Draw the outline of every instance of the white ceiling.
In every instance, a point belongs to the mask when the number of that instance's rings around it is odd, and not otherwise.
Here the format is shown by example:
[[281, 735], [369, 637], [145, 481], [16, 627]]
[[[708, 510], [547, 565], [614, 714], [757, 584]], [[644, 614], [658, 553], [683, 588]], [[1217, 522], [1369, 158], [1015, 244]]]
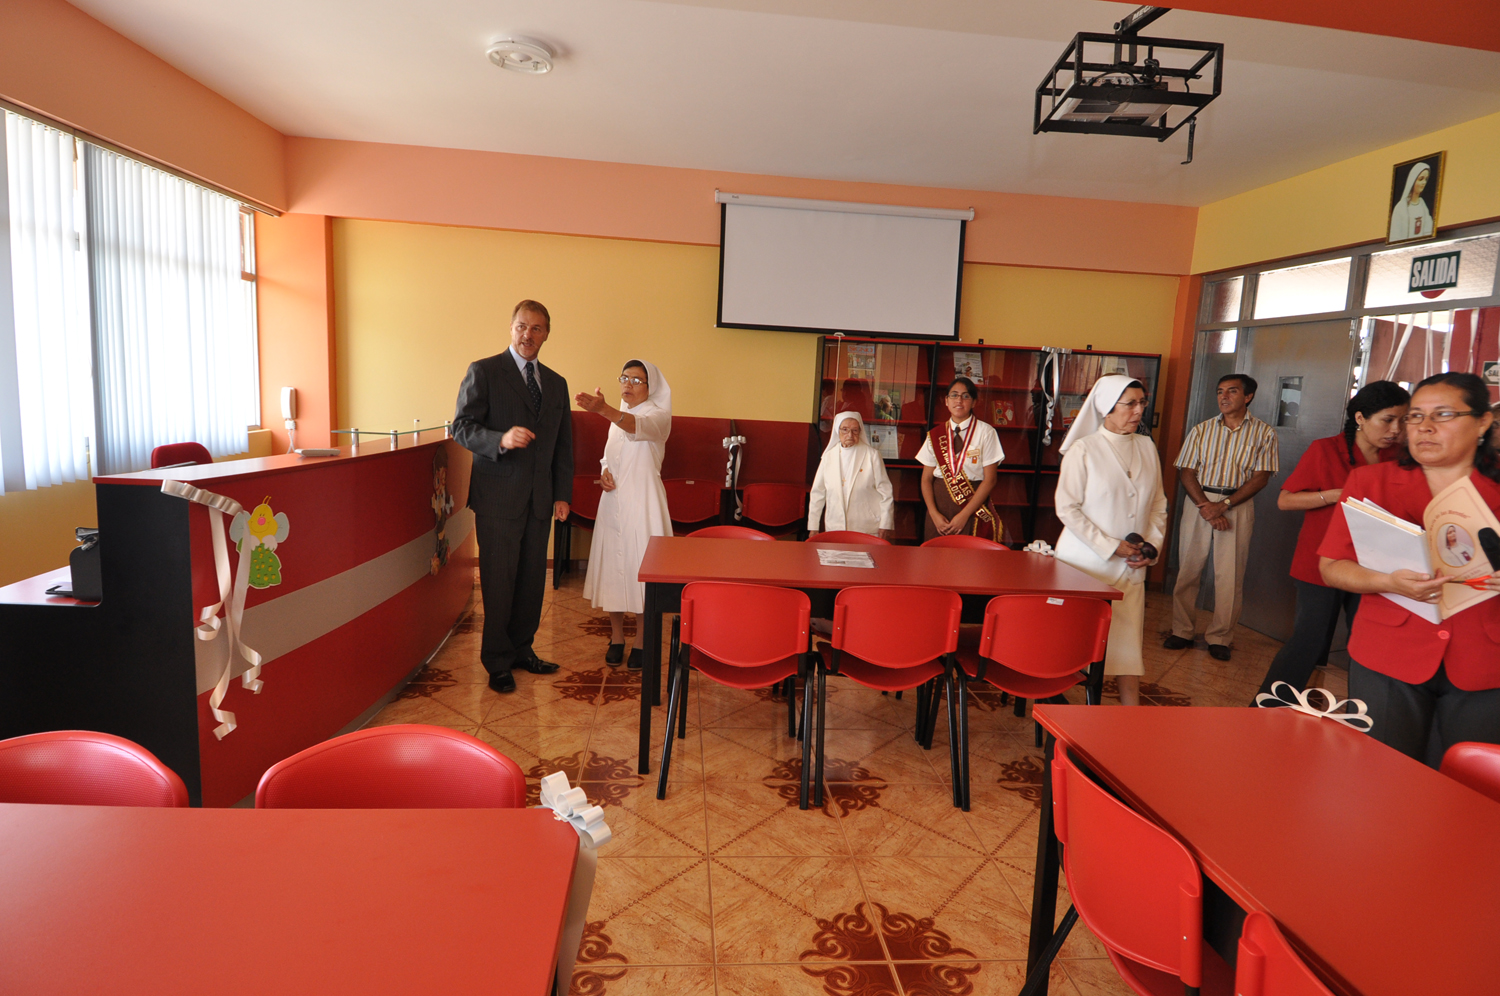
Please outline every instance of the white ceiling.
[[[1034, 89], [1076, 30], [1105, 31], [1134, 5], [1082, 0], [424, 0], [71, 0], [78, 6], [286, 134], [768, 174], [1198, 205], [1500, 109], [1500, 54], [1326, 29], [1178, 11], [1153, 24], [1147, 34], [1226, 43], [1224, 94], [1201, 115], [1194, 163], [1183, 167], [1186, 132], [1163, 144], [1137, 138], [1030, 133]], [[561, 52], [555, 72], [536, 78], [500, 71], [484, 58], [487, 45], [513, 33], [543, 39]]]

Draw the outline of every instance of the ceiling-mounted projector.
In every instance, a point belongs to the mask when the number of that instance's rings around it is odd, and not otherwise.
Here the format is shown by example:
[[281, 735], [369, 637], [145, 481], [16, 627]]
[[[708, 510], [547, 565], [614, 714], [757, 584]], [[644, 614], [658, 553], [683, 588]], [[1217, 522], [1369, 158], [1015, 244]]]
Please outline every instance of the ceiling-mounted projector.
[[1170, 10], [1163, 7], [1140, 7], [1115, 25], [1114, 34], [1079, 32], [1035, 91], [1034, 132], [1050, 131], [1151, 137], [1163, 142], [1187, 124], [1189, 133], [1187, 162], [1191, 162], [1197, 114], [1221, 93], [1223, 44], [1139, 36], [1138, 31]]

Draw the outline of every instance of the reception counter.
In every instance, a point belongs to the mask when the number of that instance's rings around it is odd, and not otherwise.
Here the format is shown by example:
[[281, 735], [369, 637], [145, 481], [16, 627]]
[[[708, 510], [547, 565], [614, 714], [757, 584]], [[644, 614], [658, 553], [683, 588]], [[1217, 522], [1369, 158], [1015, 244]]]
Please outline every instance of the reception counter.
[[[270, 764], [362, 722], [440, 646], [472, 597], [477, 559], [472, 515], [465, 506], [471, 456], [439, 430], [393, 449], [384, 441], [322, 459], [288, 455], [96, 478], [103, 600], [94, 604], [47, 595], [46, 588], [69, 580], [66, 569], [0, 588], [0, 738], [51, 729], [90, 729], [116, 734], [143, 744], [184, 779], [194, 805], [227, 806], [245, 799]], [[208, 506], [161, 491], [167, 479], [233, 500], [244, 509], [240, 516], [223, 515], [227, 565], [235, 579], [244, 567], [241, 643], [261, 657], [260, 691], [244, 687], [245, 656], [230, 653], [229, 602], [215, 614], [219, 624], [203, 623], [202, 612], [222, 599]], [[228, 733], [210, 709], [210, 696], [228, 666], [232, 679], [220, 709], [233, 713], [236, 725]]]

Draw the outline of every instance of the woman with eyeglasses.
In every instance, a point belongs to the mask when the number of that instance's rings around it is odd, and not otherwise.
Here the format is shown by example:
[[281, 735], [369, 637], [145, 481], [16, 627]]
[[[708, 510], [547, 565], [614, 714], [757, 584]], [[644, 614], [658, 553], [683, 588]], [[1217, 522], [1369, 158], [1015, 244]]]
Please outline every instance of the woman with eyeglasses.
[[[1350, 636], [1349, 696], [1365, 701], [1374, 722], [1370, 735], [1407, 755], [1436, 766], [1444, 749], [1463, 740], [1500, 743], [1500, 599], [1488, 599], [1434, 624], [1384, 597], [1362, 599]], [[1342, 498], [1365, 498], [1404, 520], [1420, 525], [1432, 497], [1462, 479], [1469, 478], [1492, 511], [1500, 515], [1500, 459], [1487, 437], [1493, 420], [1486, 384], [1473, 373], [1449, 373], [1429, 377], [1416, 385], [1405, 417], [1407, 453], [1398, 460], [1353, 469], [1342, 491]], [[1445, 579], [1405, 569], [1383, 574], [1360, 565], [1341, 510], [1333, 516], [1319, 550], [1322, 579], [1330, 586], [1359, 594], [1394, 594], [1425, 602], [1438, 602]], [[1500, 591], [1500, 573], [1492, 573], [1486, 582], [1489, 591]], [[1435, 734], [1438, 750], [1428, 753]]]
[[[599, 390], [592, 395], [581, 393], [574, 398], [579, 408], [599, 415], [611, 423], [601, 464], [601, 496], [588, 559], [584, 593], [594, 607], [608, 612], [612, 632], [604, 662], [617, 667], [625, 658], [624, 616], [628, 612], [639, 616], [644, 606], [644, 584], [637, 580], [645, 549], [651, 537], [673, 535], [665, 491], [660, 475], [666, 441], [671, 431], [671, 391], [668, 383], [655, 364], [634, 359], [627, 362], [620, 377], [622, 405], [618, 410], [608, 404]], [[638, 647], [629, 651], [628, 665], [632, 670], [641, 668], [641, 652]]]
[[921, 492], [932, 524], [938, 535], [970, 534], [1002, 542], [1003, 529], [988, 499], [996, 483], [998, 465], [1005, 457], [995, 429], [973, 414], [977, 393], [974, 383], [968, 377], [958, 376], [950, 383], [944, 396], [950, 418], [931, 430], [916, 457], [919, 463], [933, 469], [920, 475]]
[[845, 410], [834, 417], [832, 434], [816, 472], [809, 496], [808, 534], [815, 535], [826, 525], [828, 531], [850, 530], [865, 533], [889, 540], [893, 532], [894, 506], [893, 491], [882, 457], [865, 438], [863, 422], [858, 412]]
[[1056, 558], [1121, 591], [1126, 597], [1114, 603], [1105, 659], [1105, 675], [1115, 678], [1121, 705], [1139, 705], [1139, 682], [1144, 670], [1142, 651], [1145, 604], [1145, 569], [1158, 559], [1167, 520], [1167, 503], [1163, 489], [1159, 453], [1150, 437], [1137, 432], [1145, 412], [1146, 394], [1143, 383], [1125, 375], [1106, 375], [1096, 382], [1060, 446], [1062, 458], [1055, 494], [1055, 510], [1064, 528], [1056, 546]]
[[1346, 420], [1342, 434], [1314, 440], [1284, 483], [1276, 501], [1279, 510], [1305, 512], [1289, 572], [1296, 591], [1294, 632], [1272, 661], [1259, 692], [1270, 693], [1273, 683], [1283, 680], [1299, 690], [1304, 689], [1314, 668], [1326, 663], [1340, 614], [1352, 626], [1360, 595], [1325, 585], [1319, 569], [1318, 549], [1340, 501], [1345, 482], [1354, 468], [1396, 459], [1410, 394], [1396, 383], [1383, 380], [1370, 383], [1358, 391], [1346, 406]]

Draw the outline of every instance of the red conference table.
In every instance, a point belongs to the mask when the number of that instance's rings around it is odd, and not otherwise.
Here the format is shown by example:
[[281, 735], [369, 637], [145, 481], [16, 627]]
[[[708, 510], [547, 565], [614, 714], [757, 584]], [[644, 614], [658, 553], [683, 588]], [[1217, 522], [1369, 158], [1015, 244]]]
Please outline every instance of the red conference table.
[[[660, 704], [661, 669], [660, 665], [661, 613], [679, 611], [682, 586], [695, 581], [720, 581], [783, 586], [800, 589], [832, 590], [865, 585], [907, 585], [950, 589], [962, 595], [1036, 594], [1120, 599], [1122, 592], [1050, 557], [1026, 553], [950, 548], [807, 543], [679, 537], [655, 537], [650, 540], [637, 577], [646, 585], [642, 623], [643, 674], [638, 771], [649, 774], [651, 707]], [[875, 568], [824, 567], [819, 563], [818, 548], [869, 552]]]
[[550, 992], [563, 919], [578, 849], [578, 833], [547, 810], [308, 810], [176, 809], [0, 804], [0, 992], [33, 995], [85, 993], [134, 994], [380, 994], [505, 992], [538, 996]]
[[[1089, 708], [1048, 704], [1035, 708], [1037, 720], [1122, 800], [1177, 835], [1198, 859], [1206, 878], [1242, 911], [1260, 910], [1272, 916], [1299, 952], [1334, 992], [1354, 996], [1410, 996], [1417, 993], [1474, 994], [1500, 992], [1493, 950], [1500, 923], [1500, 804], [1342, 724], [1280, 708]], [[1051, 931], [1057, 892], [1057, 843], [1052, 831], [1050, 765], [1044, 793], [1032, 927], [1032, 962]], [[1210, 918], [1212, 889], [1205, 889], [1205, 932]]]

